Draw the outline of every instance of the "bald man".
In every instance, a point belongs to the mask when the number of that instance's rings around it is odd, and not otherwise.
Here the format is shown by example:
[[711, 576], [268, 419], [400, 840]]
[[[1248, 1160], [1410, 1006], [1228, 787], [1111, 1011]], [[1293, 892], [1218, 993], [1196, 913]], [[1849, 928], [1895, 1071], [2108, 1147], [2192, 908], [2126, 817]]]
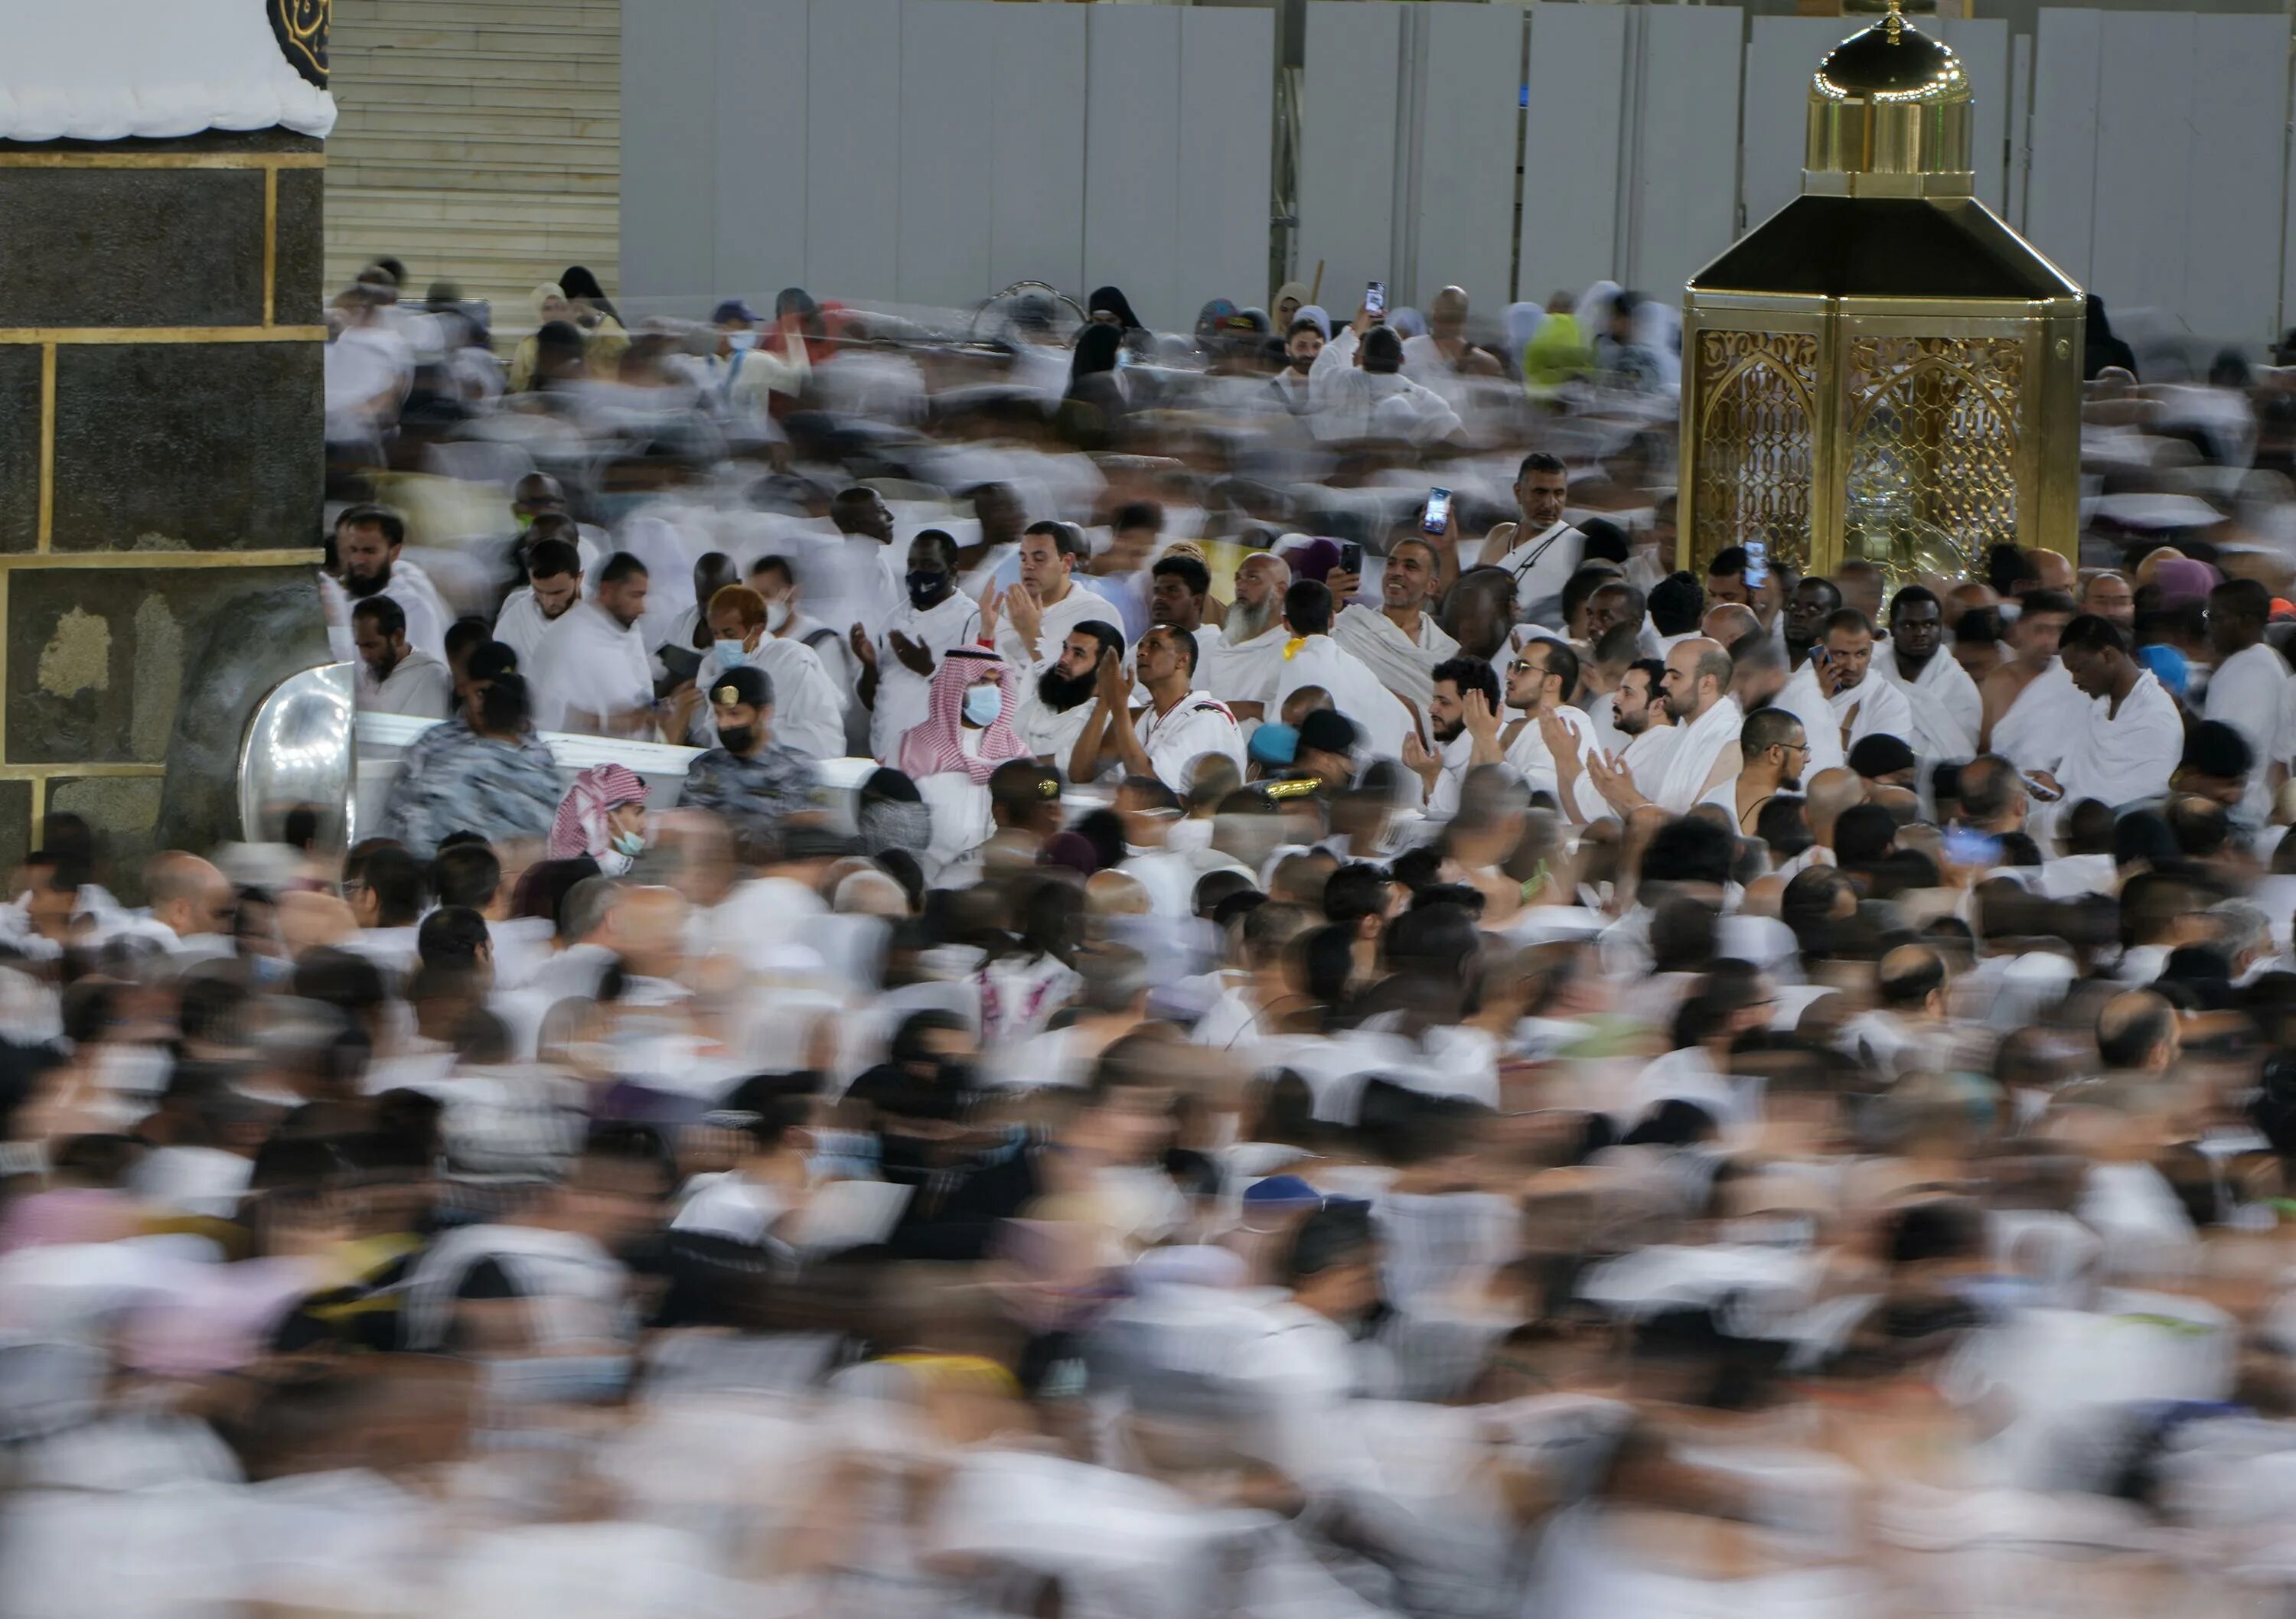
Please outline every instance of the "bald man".
[[182, 851], [166, 851], [153, 856], [144, 870], [147, 909], [140, 915], [121, 915], [99, 920], [94, 944], [127, 936], [148, 937], [172, 956], [201, 958], [232, 954], [234, 918], [234, 890], [219, 871], [207, 860]]
[[2021, 582], [2017, 593], [2021, 595], [2032, 589], [2044, 589], [2070, 593], [2076, 585], [2076, 572], [2071, 561], [2061, 553], [2041, 547], [2029, 547], [2024, 553], [2035, 570], [2035, 578]]
[[1240, 722], [1265, 718], [1265, 708], [1274, 699], [1288, 635], [1282, 624], [1282, 598], [1292, 577], [1289, 565], [1272, 552], [1259, 552], [1246, 557], [1236, 571], [1234, 601], [1218, 634], [1200, 633], [1197, 685], [1226, 705]]
[[1701, 634], [1727, 649], [1743, 637], [1759, 633], [1761, 627], [1759, 621], [1751, 608], [1742, 603], [1724, 602], [1709, 609], [1701, 624]]
[[1679, 642], [1668, 655], [1662, 691], [1667, 709], [1682, 730], [1660, 786], [1657, 802], [1673, 814], [1685, 814], [1720, 784], [1735, 777], [1741, 764], [1736, 741], [1743, 716], [1740, 705], [1729, 693], [1734, 666], [1721, 644], [1702, 636]]
[[2118, 572], [2105, 571], [2093, 575], [2084, 583], [2079, 601], [2079, 610], [2108, 619], [2126, 637], [2134, 637], [2134, 597], [2128, 581]]
[[1468, 295], [1458, 286], [1447, 286], [1436, 294], [1427, 308], [1429, 332], [1404, 340], [1402, 369], [1406, 377], [1447, 397], [1456, 380], [1465, 377], [1496, 378], [1502, 374], [1496, 361], [1488, 352], [1470, 347], [1464, 336], [1469, 309]]
[[1821, 772], [1808, 780], [1806, 814], [1816, 846], [1826, 851], [1826, 863], [1831, 863], [1835, 828], [1841, 813], [1866, 800], [1866, 783], [1853, 772], [1845, 767]]

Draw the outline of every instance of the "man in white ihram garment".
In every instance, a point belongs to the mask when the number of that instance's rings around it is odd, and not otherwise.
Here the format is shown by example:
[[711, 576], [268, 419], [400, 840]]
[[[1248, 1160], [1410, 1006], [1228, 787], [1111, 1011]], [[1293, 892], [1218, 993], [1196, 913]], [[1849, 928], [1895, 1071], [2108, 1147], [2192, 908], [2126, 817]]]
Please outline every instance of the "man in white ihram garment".
[[2164, 795], [2183, 756], [2185, 734], [2181, 712], [2154, 675], [2130, 658], [2118, 629], [2101, 617], [2083, 615], [2070, 621], [2060, 640], [2060, 655], [2070, 679], [2087, 701], [2087, 709], [2070, 741], [2059, 773], [2029, 772], [2043, 789], [2058, 793], [2065, 805], [2091, 797], [2113, 808]]
[[1058, 658], [1072, 629], [1088, 620], [1114, 621], [1119, 609], [1076, 578], [1076, 568], [1085, 556], [1083, 536], [1070, 525], [1053, 520], [1032, 524], [1023, 534], [1018, 548], [1019, 579], [1013, 586], [989, 592], [982, 600], [984, 624], [994, 615], [996, 649], [1017, 671], [1032, 671]]
[[2214, 586], [2208, 601], [2208, 630], [2218, 660], [2208, 685], [2202, 717], [2233, 725], [2249, 743], [2253, 756], [2243, 807], [2259, 823], [2269, 816], [2276, 774], [2285, 775], [2287, 729], [2293, 695], [2288, 665], [2263, 636], [2270, 614], [2269, 592], [2254, 580], [2231, 579]]
[[1504, 568], [1514, 581], [1517, 614], [1540, 623], [1556, 620], [1562, 589], [1583, 560], [1584, 536], [1563, 519], [1568, 493], [1567, 466], [1558, 456], [1536, 451], [1521, 460], [1513, 490], [1521, 516], [1518, 523], [1496, 525], [1484, 538], [1480, 564]]
[[1720, 782], [1734, 777], [1738, 771], [1737, 737], [1743, 714], [1738, 702], [1727, 694], [1734, 668], [1728, 655], [1718, 643], [1700, 636], [1678, 643], [1668, 655], [1663, 689], [1664, 701], [1680, 735], [1668, 760], [1655, 802], [1673, 814], [1685, 814]]
[[1907, 585], [1895, 593], [1889, 608], [1890, 639], [1874, 648], [1869, 679], [1887, 682], [1906, 699], [1912, 719], [1912, 732], [1901, 735], [1925, 766], [1942, 762], [1960, 763], [1974, 756], [1983, 707], [1976, 684], [1944, 645], [1942, 608], [1934, 593], [1923, 586]]
[[1201, 663], [1198, 680], [1204, 689], [1226, 705], [1241, 722], [1273, 717], [1262, 712], [1274, 702], [1285, 647], [1291, 636], [1282, 619], [1283, 597], [1291, 582], [1290, 565], [1270, 552], [1248, 555], [1236, 569], [1234, 601], [1218, 634], [1200, 635]]
[[[789, 610], [786, 602], [770, 603], [750, 585], [730, 585], [718, 589], [705, 606], [711, 642], [699, 666], [691, 690], [699, 694], [712, 691], [720, 675], [738, 666], [755, 666], [768, 675], [773, 692], [772, 739], [813, 758], [840, 758], [845, 751], [844, 699], [814, 649], [800, 641], [775, 634], [771, 611], [779, 605], [785, 623]], [[686, 729], [686, 740], [701, 748], [718, 745], [713, 705], [701, 700]]]
[[2030, 591], [2008, 637], [2013, 656], [1986, 676], [1980, 688], [1983, 708], [1979, 749], [2010, 758], [2024, 773], [2055, 769], [2086, 724], [2087, 700], [2073, 684], [2058, 655], [2058, 639], [2074, 614], [2071, 598], [2060, 591]]
[[340, 580], [321, 574], [320, 580], [332, 643], [342, 661], [351, 658], [348, 609], [355, 601], [382, 594], [397, 601], [406, 615], [408, 642], [444, 662], [446, 655], [444, 634], [450, 617], [437, 590], [422, 568], [401, 556], [406, 527], [398, 514], [379, 505], [354, 506], [337, 518], [334, 540]]
[[1327, 441], [1350, 441], [1374, 437], [1397, 438], [1422, 446], [1456, 437], [1463, 431], [1459, 417], [1440, 396], [1401, 375], [1402, 339], [1365, 311], [1359, 311], [1354, 323], [1333, 338], [1316, 357], [1309, 372], [1309, 425], [1316, 439]]
[[862, 668], [858, 693], [871, 713], [871, 753], [880, 760], [895, 757], [906, 732], [926, 718], [932, 671], [940, 657], [952, 648], [973, 644], [980, 632], [980, 616], [975, 601], [956, 587], [957, 562], [955, 541], [944, 531], [927, 528], [910, 541], [906, 584], [907, 600], [887, 618], [881, 633], [872, 634], [864, 622], [852, 626], [851, 644]]
[[650, 587], [650, 575], [638, 560], [619, 552], [601, 568], [594, 595], [579, 602], [550, 626], [538, 650], [529, 680], [537, 729], [654, 740], [652, 665], [640, 629]]
[[1874, 639], [1870, 623], [1858, 609], [1844, 608], [1829, 617], [1819, 651], [1813, 655], [1821, 690], [1825, 691], [1844, 752], [1869, 735], [1886, 734], [1906, 740], [1913, 728], [1912, 710], [1905, 694], [1892, 683], [1870, 677]]
[[1425, 713], [1433, 693], [1432, 669], [1458, 654], [1458, 642], [1439, 626], [1427, 607], [1440, 566], [1435, 548], [1419, 539], [1404, 539], [1392, 546], [1381, 577], [1381, 605], [1375, 608], [1356, 601], [1345, 607], [1333, 624], [1331, 639], [1368, 666], [1388, 690]]
[[1267, 717], [1279, 717], [1283, 702], [1294, 691], [1309, 685], [1323, 688], [1338, 711], [1357, 723], [1365, 735], [1368, 752], [1375, 757], [1401, 758], [1406, 737], [1419, 728], [1404, 702], [1387, 689], [1364, 662], [1340, 646], [1330, 635], [1332, 596], [1326, 585], [1316, 580], [1300, 580], [1286, 589], [1283, 601], [1284, 620], [1291, 634], [1284, 646], [1274, 700]]
[[571, 541], [550, 536], [536, 542], [527, 551], [529, 584], [512, 592], [504, 601], [496, 620], [492, 638], [513, 649], [522, 671], [532, 671], [546, 631], [582, 599], [585, 573], [578, 551]]

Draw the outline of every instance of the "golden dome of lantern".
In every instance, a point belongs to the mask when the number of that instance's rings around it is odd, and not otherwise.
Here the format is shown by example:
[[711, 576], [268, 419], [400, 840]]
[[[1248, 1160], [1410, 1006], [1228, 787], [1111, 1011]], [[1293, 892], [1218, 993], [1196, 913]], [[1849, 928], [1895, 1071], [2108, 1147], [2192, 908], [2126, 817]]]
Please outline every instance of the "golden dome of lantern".
[[1887, 15], [1835, 46], [1809, 81], [1802, 193], [1692, 278], [1685, 291], [1679, 539], [1683, 566], [1697, 568], [1726, 546], [1757, 544], [1797, 571], [1827, 572], [1851, 555], [1880, 563], [1893, 586], [1923, 574], [1981, 575], [1987, 549], [2004, 541], [2073, 553], [2077, 536], [2079, 411], [2085, 302], [2081, 290], [1975, 198], [1972, 90], [1961, 61], [1945, 44], [1917, 30], [1892, 3]]

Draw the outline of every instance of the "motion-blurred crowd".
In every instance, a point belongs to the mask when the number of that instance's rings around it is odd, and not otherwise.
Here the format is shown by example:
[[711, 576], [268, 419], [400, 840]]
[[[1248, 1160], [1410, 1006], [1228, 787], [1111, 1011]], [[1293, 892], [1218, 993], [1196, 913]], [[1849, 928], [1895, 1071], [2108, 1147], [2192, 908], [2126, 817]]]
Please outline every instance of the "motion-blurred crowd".
[[1187, 334], [1146, 331], [1121, 293], [1021, 292], [941, 322], [780, 295], [771, 312], [628, 320], [581, 274], [537, 290], [531, 335], [492, 342], [485, 313], [381, 263], [336, 300], [327, 371], [333, 523], [323, 594], [357, 681], [369, 818], [344, 851], [318, 805], [290, 812], [276, 839], [128, 864], [72, 816], [49, 816], [0, 920], [0, 1619], [36, 1615], [1547, 1615], [2283, 1614], [2296, 1595], [2296, 698], [2280, 646], [2296, 627], [2296, 398], [2269, 367], [2134, 351], [2093, 319], [2080, 555], [1980, 548], [1966, 576], [1916, 577], [1866, 558], [1804, 576], [1805, 535], [1675, 564], [1676, 328], [1667, 310], [1608, 285], [1483, 322], [1459, 294], [1330, 315], [1296, 282], [1261, 310], [1214, 302]]

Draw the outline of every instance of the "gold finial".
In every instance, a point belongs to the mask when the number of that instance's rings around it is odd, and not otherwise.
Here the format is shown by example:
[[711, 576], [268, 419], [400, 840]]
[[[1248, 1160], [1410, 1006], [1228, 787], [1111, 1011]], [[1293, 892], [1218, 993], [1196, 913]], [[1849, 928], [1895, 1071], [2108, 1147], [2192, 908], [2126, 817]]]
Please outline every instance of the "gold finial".
[[1904, 24], [1902, 10], [1902, 0], [1889, 0], [1889, 9], [1885, 25], [1889, 42], [1893, 45], [1900, 44]]

